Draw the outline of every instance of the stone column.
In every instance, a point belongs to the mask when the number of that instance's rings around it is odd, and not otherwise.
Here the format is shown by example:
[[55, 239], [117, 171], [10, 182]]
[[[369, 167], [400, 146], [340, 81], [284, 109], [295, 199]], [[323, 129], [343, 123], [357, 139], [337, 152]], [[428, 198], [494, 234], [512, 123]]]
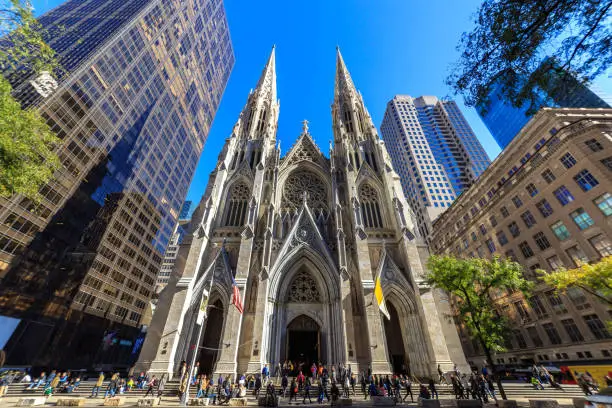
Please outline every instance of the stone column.
[[343, 328], [344, 354], [344, 364], [351, 364], [352, 369], [356, 369], [358, 366], [357, 362], [355, 336], [353, 318], [353, 311], [351, 297], [351, 290], [350, 279], [340, 281], [341, 289], [341, 301]]
[[[264, 363], [268, 363], [270, 368], [278, 362], [270, 362], [266, 361], [268, 346], [269, 331], [273, 329], [266, 324], [267, 317], [266, 308], [269, 279], [259, 281], [253, 326], [252, 339], [252, 344], [247, 345], [251, 350], [247, 366], [247, 373], [260, 373]], [[255, 347], [257, 341], [257, 350]], [[259, 277], [254, 278], [259, 279]]]
[[[219, 348], [219, 356], [215, 368], [215, 377], [221, 374], [226, 375], [232, 375], [235, 379], [237, 364], [237, 355], [240, 344], [239, 343], [242, 319], [242, 315], [235, 306], [228, 300], [228, 310], [224, 320], [222, 336]], [[236, 283], [240, 291], [244, 302], [244, 289], [246, 283], [244, 279], [236, 278]]]

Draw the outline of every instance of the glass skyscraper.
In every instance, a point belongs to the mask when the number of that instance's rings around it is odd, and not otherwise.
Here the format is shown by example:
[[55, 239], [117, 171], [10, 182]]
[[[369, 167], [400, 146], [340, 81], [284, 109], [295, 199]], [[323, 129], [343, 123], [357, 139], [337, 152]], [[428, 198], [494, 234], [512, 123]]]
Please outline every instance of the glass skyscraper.
[[[525, 103], [519, 107], [515, 107], [503, 94], [501, 84], [495, 84], [490, 93], [487, 102], [476, 107], [478, 113], [500, 147], [504, 149], [527, 123], [533, 115], [529, 110], [529, 102]], [[538, 98], [535, 104], [536, 111], [542, 107], [583, 108], [610, 108], [610, 105], [594, 92], [571, 75], [551, 74], [548, 83], [549, 89], [540, 88], [537, 93]]]
[[138, 351], [132, 344], [150, 317], [149, 305], [164, 252], [179, 218], [185, 197], [235, 60], [223, 3], [219, 0], [71, 0], [39, 18], [48, 32], [47, 41], [57, 51], [62, 70], [56, 74], [58, 84], [42, 89], [30, 72], [6, 72], [22, 105], [37, 108], [62, 142], [57, 151], [63, 165], [50, 183], [39, 190], [43, 198], [39, 204], [16, 195], [8, 200], [0, 198], [0, 311], [3, 319], [17, 319], [17, 327], [5, 348], [8, 363], [86, 367], [96, 363], [128, 363]]
[[416, 99], [406, 95], [397, 95], [388, 103], [381, 126], [381, 133], [390, 154], [395, 169], [399, 174], [404, 192], [414, 210], [420, 234], [427, 239], [431, 231], [431, 224], [436, 217], [452, 204], [455, 198], [475, 181], [491, 162], [489, 158], [455, 102], [451, 100], [440, 100], [433, 96], [423, 96]]

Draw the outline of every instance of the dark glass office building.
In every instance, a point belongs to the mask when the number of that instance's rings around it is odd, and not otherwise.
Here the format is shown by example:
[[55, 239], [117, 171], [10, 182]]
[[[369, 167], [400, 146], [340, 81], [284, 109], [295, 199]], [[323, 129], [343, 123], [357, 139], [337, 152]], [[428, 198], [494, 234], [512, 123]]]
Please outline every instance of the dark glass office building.
[[70, 368], [126, 364], [134, 359], [150, 316], [149, 304], [165, 249], [180, 215], [185, 197], [235, 60], [222, 0], [70, 0], [39, 18], [48, 33], [47, 41], [57, 51], [63, 71], [56, 73], [57, 83], [23, 71], [6, 73], [23, 105], [37, 108], [62, 142], [57, 151], [64, 167], [39, 191], [44, 198], [37, 204], [17, 195], [8, 200], [0, 199], [0, 316], [2, 327], [15, 327], [5, 346], [7, 363]]
[[[476, 108], [483, 121], [500, 147], [504, 149], [521, 129], [526, 125], [533, 115], [529, 113], [529, 103], [525, 103], [520, 107], [513, 106], [501, 92], [501, 84], [492, 87], [487, 103]], [[548, 83], [550, 89], [540, 89], [538, 93], [539, 98], [536, 103], [537, 110], [542, 107], [587, 108], [611, 108], [608, 104], [594, 92], [571, 75], [551, 74]]]

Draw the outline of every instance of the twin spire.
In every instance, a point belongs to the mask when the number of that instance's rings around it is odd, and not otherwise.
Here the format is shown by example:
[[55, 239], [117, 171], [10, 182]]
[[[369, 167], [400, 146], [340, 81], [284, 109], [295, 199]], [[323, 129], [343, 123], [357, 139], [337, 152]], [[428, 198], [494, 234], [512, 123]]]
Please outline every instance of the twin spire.
[[[276, 68], [275, 61], [275, 46], [273, 46], [268, 60], [261, 75], [254, 92], [272, 101], [277, 100]], [[343, 94], [358, 94], [349, 72], [342, 57], [339, 47], [337, 47], [335, 86], [334, 99], [336, 100]]]

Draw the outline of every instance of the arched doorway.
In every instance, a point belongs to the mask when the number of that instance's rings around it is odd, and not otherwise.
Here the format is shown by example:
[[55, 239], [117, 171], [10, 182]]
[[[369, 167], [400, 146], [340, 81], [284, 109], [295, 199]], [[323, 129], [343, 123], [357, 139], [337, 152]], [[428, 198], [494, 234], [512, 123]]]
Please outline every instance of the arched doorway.
[[391, 319], [383, 319], [384, 323], [386, 341], [389, 358], [393, 373], [409, 374], [409, 368], [408, 361], [406, 361], [406, 352], [404, 346], [404, 341], [400, 324], [399, 315], [394, 305], [390, 302], [385, 302]]
[[300, 315], [293, 319], [287, 327], [287, 352], [286, 359], [293, 362], [296, 372], [303, 366], [302, 370], [306, 373], [311, 365], [320, 361], [320, 327], [313, 319], [305, 315]]
[[213, 304], [208, 306], [208, 316], [206, 320], [206, 326], [202, 338], [200, 349], [199, 361], [200, 365], [200, 372], [208, 375], [212, 374], [216, 362], [218, 357], [224, 320], [224, 310], [222, 302], [218, 299]]

